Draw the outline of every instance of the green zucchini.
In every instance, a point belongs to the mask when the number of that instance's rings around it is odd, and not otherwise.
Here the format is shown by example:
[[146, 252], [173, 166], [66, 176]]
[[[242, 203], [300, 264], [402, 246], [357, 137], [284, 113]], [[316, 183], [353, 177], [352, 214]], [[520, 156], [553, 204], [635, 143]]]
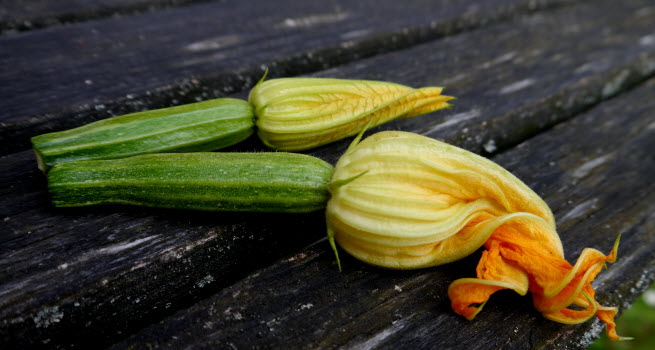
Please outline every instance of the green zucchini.
[[325, 208], [329, 197], [327, 186], [333, 172], [333, 166], [319, 159], [308, 155], [289, 153], [222, 153], [199, 152], [195, 153], [172, 153], [143, 155], [113, 160], [89, 160], [56, 164], [48, 173], [48, 185], [53, 204], [58, 207], [72, 207], [102, 204], [124, 204], [168, 208], [220, 211], [287, 212], [309, 212]]
[[253, 107], [246, 101], [230, 98], [222, 98], [191, 104], [118, 116], [98, 121], [70, 130], [40, 135], [32, 138], [32, 143], [41, 170], [45, 172], [58, 163], [89, 159], [108, 159], [121, 158], [150, 153], [212, 151], [235, 144], [248, 138], [254, 132], [254, 118]]

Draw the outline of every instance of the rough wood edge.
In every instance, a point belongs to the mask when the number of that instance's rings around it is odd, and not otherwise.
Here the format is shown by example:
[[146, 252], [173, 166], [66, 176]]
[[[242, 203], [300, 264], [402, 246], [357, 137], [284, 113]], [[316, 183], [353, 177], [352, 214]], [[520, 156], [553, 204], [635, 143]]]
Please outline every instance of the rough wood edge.
[[65, 25], [81, 22], [119, 16], [129, 15], [133, 15], [160, 10], [200, 3], [215, 0], [159, 0], [149, 1], [135, 1], [129, 4], [122, 3], [113, 5], [109, 4], [87, 8], [81, 7], [72, 7], [70, 11], [64, 12], [56, 12], [44, 14], [40, 13], [24, 14], [12, 18], [6, 16], [0, 20], [0, 35], [6, 35], [15, 33]]

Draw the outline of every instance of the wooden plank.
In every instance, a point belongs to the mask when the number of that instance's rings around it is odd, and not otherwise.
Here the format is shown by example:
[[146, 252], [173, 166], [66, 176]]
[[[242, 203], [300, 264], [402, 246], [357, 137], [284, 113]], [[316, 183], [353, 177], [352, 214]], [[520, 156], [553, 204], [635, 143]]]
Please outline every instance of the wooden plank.
[[[351, 258], [342, 258], [344, 270], [339, 274], [329, 244], [324, 240], [295, 255], [257, 273], [202, 302], [136, 334], [113, 348], [188, 347], [211, 348], [217, 346], [228, 348], [466, 348], [474, 349], [534, 348], [585, 348], [602, 331], [599, 320], [575, 326], [562, 325], [544, 319], [533, 309], [529, 298], [506, 292], [495, 294], [474, 321], [470, 322], [451, 312], [446, 289], [453, 279], [474, 275], [479, 252], [461, 262], [417, 271], [390, 271], [365, 265]], [[655, 148], [655, 123], [652, 117], [655, 101], [649, 98], [655, 90], [655, 79], [637, 89], [534, 138], [495, 158], [497, 162], [516, 174], [543, 195], [554, 210], [568, 260], [574, 262], [584, 247], [589, 246], [608, 251], [619, 232], [622, 236], [619, 261], [602, 274], [595, 284], [599, 301], [603, 304], [625, 307], [655, 280], [655, 238], [652, 234], [655, 218], [655, 163], [647, 161]], [[618, 113], [626, 118], [615, 118]]]
[[[2, 169], [8, 169], [0, 179], [4, 207], [0, 213], [3, 235], [0, 242], [0, 287], [3, 292], [0, 333], [7, 344], [32, 344], [48, 340], [51, 345], [105, 344], [217, 291], [249, 273], [293, 252], [323, 236], [324, 224], [320, 213], [305, 217], [289, 216], [229, 215], [118, 208], [74, 210], [54, 210], [48, 206], [43, 179], [36, 169], [31, 152], [23, 152], [1, 158]], [[386, 127], [417, 131], [466, 140], [469, 134], [464, 130], [488, 120], [499, 120], [522, 108], [533, 108], [560, 115], [589, 107], [608, 85], [615, 93], [636, 82], [629, 77], [635, 75], [642, 79], [654, 70], [652, 47], [638, 43], [648, 34], [652, 18], [642, 15], [650, 4], [646, 1], [616, 9], [610, 0], [593, 6], [582, 5], [495, 26], [406, 50], [364, 60], [322, 74], [351, 77], [365, 77], [404, 82], [413, 86], [438, 84], [449, 79], [459, 98], [457, 107], [444, 117], [429, 116], [396, 122]], [[537, 88], [525, 88], [494, 96], [487, 93], [531, 76], [548, 76]], [[313, 153], [333, 162], [348, 140], [319, 149]], [[561, 108], [553, 100], [560, 92], [586, 85], [581, 95], [570, 103], [560, 96]], [[538, 48], [545, 58], [560, 55], [552, 70], [545, 69], [533, 53]], [[516, 38], [526, 34], [543, 39], [537, 48]], [[568, 52], [572, 44], [587, 38], [585, 50]], [[562, 27], [562, 23], [576, 23], [585, 30], [572, 31]], [[472, 107], [481, 108], [474, 116], [467, 119], [460, 116]], [[513, 134], [513, 129], [495, 131], [494, 138]], [[262, 149], [254, 142], [234, 149]], [[612, 35], [601, 36], [588, 34], [601, 32], [608, 27]], [[422, 66], [407, 64], [407, 57], [414, 57]], [[537, 115], [523, 117], [525, 122], [532, 122], [542, 117]], [[56, 288], [42, 281], [57, 280]], [[299, 221], [289, 232], [288, 222]], [[71, 340], [72, 331], [79, 336]]]
[[461, 1], [457, 2], [417, 0], [401, 2], [368, 0], [360, 2], [337, 0], [319, 2], [285, 0], [276, 2], [264, 1], [253, 6], [248, 2], [214, 2], [133, 16], [96, 21], [0, 37], [0, 45], [5, 53], [0, 56], [0, 65], [12, 68], [0, 71], [0, 155], [29, 148], [28, 138], [41, 133], [70, 128], [114, 115], [220, 97], [251, 87], [262, 75], [264, 66], [271, 67], [270, 76], [290, 76], [327, 68], [368, 56], [406, 47], [529, 12], [567, 4], [572, 0], [545, 0], [536, 3], [528, 0]]
[[0, 33], [5, 33], [29, 30], [67, 24], [101, 18], [144, 12], [208, 0], [61, 0], [57, 1], [39, 0], [23, 0], [19, 1], [0, 1]]
[[[648, 3], [636, 1], [616, 7], [610, 3], [569, 7], [554, 11], [555, 15], [538, 14], [511, 22], [486, 28], [483, 32], [456, 36], [361, 61], [357, 63], [315, 73], [309, 76], [387, 80], [414, 86], [446, 86], [444, 93], [458, 97], [448, 115], [441, 111], [421, 117], [396, 121], [380, 126], [377, 130], [412, 130], [482, 154], [494, 154], [538, 133], [634, 86], [655, 75], [655, 33], [651, 24], [655, 19], [655, 6]], [[346, 149], [349, 139], [312, 153], [335, 162], [334, 156]]]

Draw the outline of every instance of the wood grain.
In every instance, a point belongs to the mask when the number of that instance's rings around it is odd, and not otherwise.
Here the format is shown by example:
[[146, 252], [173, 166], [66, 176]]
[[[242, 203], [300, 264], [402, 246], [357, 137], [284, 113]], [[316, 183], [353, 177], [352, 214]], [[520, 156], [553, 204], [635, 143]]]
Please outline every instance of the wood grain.
[[358, 2], [335, 0], [315, 2], [285, 0], [258, 2], [256, 7], [247, 2], [210, 2], [139, 15], [80, 23], [73, 25], [0, 37], [4, 54], [0, 56], [0, 65], [12, 68], [0, 70], [0, 155], [30, 148], [28, 138], [46, 132], [66, 129], [115, 115], [220, 97], [249, 88], [261, 77], [266, 66], [270, 68], [269, 77], [297, 75], [328, 68], [369, 56], [400, 49], [530, 12], [566, 5], [572, 0], [501, 0], [485, 1], [413, 0], [404, 2], [367, 0]]
[[[305, 215], [213, 214], [115, 207], [63, 210], [52, 208], [31, 152], [24, 151], [0, 157], [0, 199], [0, 295], [0, 343], [7, 347], [70, 347], [107, 345], [216, 293], [262, 293], [261, 305], [252, 307], [253, 337], [286, 322], [268, 317], [290, 305], [309, 315], [324, 313], [326, 344], [375, 345], [376, 340], [403, 338], [409, 346], [423, 342], [409, 339], [414, 328], [416, 337], [438, 334], [451, 321], [441, 291], [463, 271], [473, 271], [475, 258], [425, 275], [423, 271], [402, 274], [365, 267], [350, 259], [347, 264], [357, 266], [349, 277], [333, 273], [331, 257], [324, 252], [324, 225], [322, 212]], [[355, 49], [342, 57], [328, 46], [337, 62], [354, 61], [313, 75], [318, 76], [379, 79], [414, 85], [447, 85], [446, 93], [460, 97], [452, 110], [395, 122], [372, 130], [401, 129], [440, 138], [478, 152], [521, 154], [514, 146], [594, 106], [605, 107], [609, 99], [641, 84], [655, 72], [655, 47], [651, 38], [655, 11], [650, 1], [635, 1], [619, 6], [613, 0], [570, 6], [526, 16], [502, 5], [495, 8], [515, 20], [436, 40], [433, 35], [451, 33], [437, 23], [438, 31], [427, 25], [410, 28], [408, 35], [395, 33], [383, 40], [353, 39]], [[654, 87], [651, 81], [630, 101], [643, 98], [625, 113], [618, 108], [610, 110], [618, 116], [636, 116], [636, 121], [624, 124], [617, 118], [603, 123], [617, 123], [615, 132], [634, 136], [634, 142], [600, 163], [615, 134], [595, 137], [596, 149], [572, 147], [577, 137], [553, 139], [543, 155], [554, 157], [533, 163], [502, 154], [499, 159], [549, 199], [565, 232], [579, 221], [578, 230], [608, 232], [604, 226], [593, 226], [583, 218], [617, 197], [622, 210], [603, 213], [615, 215], [609, 229], [643, 234], [644, 226], [653, 228], [652, 217], [644, 216], [653, 200], [650, 187], [637, 199], [629, 194], [652, 174], [649, 163], [640, 168], [636, 159], [649, 147], [648, 128], [636, 107], [652, 108], [646, 90]], [[152, 90], [128, 98], [108, 97], [102, 113], [91, 107], [77, 114], [63, 107], [46, 118], [16, 117], [31, 132], [48, 122], [53, 129], [105, 116], [121, 108], [142, 108], [165, 101], [192, 99], [200, 95], [179, 95], [181, 85], [162, 85], [167, 76], [156, 73]], [[652, 243], [628, 243], [629, 261], [643, 261], [643, 276], [624, 265], [615, 277], [632, 290], [619, 291], [607, 301], [629, 302], [652, 277]], [[585, 178], [596, 171], [605, 171], [608, 164], [627, 169], [621, 181], [604, 180], [583, 186], [586, 191], [616, 181], [615, 191], [595, 201], [584, 191], [568, 200], [564, 195], [575, 194], [573, 187], [563, 187], [569, 173]], [[533, 312], [526, 320], [540, 325], [531, 332], [521, 332], [521, 339], [533, 338], [536, 345], [570, 344], [586, 330], [557, 327]], [[65, 107], [90, 98], [80, 88], [59, 86], [51, 97], [27, 99], [18, 111], [36, 111], [70, 97]], [[513, 316], [500, 309], [510, 308], [520, 315], [530, 309], [528, 300], [515, 307], [512, 294], [495, 299], [507, 303], [485, 308], [495, 322], [511, 321]], [[68, 34], [125, 19], [111, 20], [19, 34], [26, 44], [68, 28]], [[266, 278], [233, 283], [284, 258], [277, 266], [302, 264], [302, 271], [279, 270]], [[314, 304], [311, 299], [295, 299], [305, 277], [313, 293], [330, 295], [336, 304]], [[334, 163], [350, 141], [346, 140], [316, 150], [311, 153]], [[421, 313], [391, 329], [383, 321], [392, 322], [396, 293], [409, 301], [397, 305], [401, 321], [419, 306]], [[500, 334], [491, 344], [503, 346], [506, 336], [514, 340], [513, 330], [486, 332], [481, 344]], [[305, 324], [296, 317], [280, 341], [305, 334]], [[131, 91], [129, 85], [110, 86], [125, 79], [120, 74], [103, 82], [120, 96]], [[131, 67], [123, 61], [108, 62], [107, 66], [87, 64], [87, 72], [99, 75], [112, 65]], [[193, 87], [206, 92], [215, 77], [209, 71]], [[230, 150], [264, 150], [255, 138]], [[247, 314], [233, 308], [215, 311], [236, 321]], [[352, 301], [369, 296], [379, 298], [355, 311]], [[580, 238], [562, 235], [566, 244], [579, 250]], [[594, 240], [585, 240], [601, 249], [615, 236]], [[312, 61], [294, 73], [319, 69], [324, 66]], [[243, 330], [236, 322], [226, 329], [230, 338]], [[8, 139], [17, 150], [25, 135], [16, 134]], [[146, 51], [135, 50], [133, 60], [152, 59]], [[363, 59], [358, 54], [398, 50], [405, 49]], [[449, 339], [471, 345], [478, 340], [453, 336]], [[300, 55], [280, 59], [293, 68]], [[372, 328], [363, 328], [362, 317], [371, 319]], [[265, 54], [252, 62], [271, 63]], [[566, 169], [550, 166], [561, 158]], [[338, 278], [334, 291], [323, 289]], [[358, 290], [363, 278], [371, 289]], [[15, 129], [5, 123], [4, 137]], [[190, 323], [179, 322], [186, 333]], [[579, 251], [568, 251], [571, 261]], [[532, 334], [546, 330], [545, 338]], [[319, 273], [325, 280], [310, 280]], [[279, 40], [275, 45], [294, 46]], [[160, 28], [163, 18], [152, 22]], [[146, 24], [152, 17], [139, 17]], [[261, 72], [258, 64], [251, 72]], [[197, 313], [199, 322], [206, 314]], [[244, 91], [231, 96], [244, 97]], [[356, 337], [353, 329], [363, 330]], [[625, 198], [616, 193], [625, 190]]]
[[[282, 348], [459, 348], [483, 349], [548, 348], [585, 348], [602, 330], [597, 320], [574, 326], [563, 325], [545, 320], [532, 308], [529, 298], [506, 292], [495, 294], [474, 321], [467, 321], [451, 312], [447, 295], [448, 284], [454, 279], [473, 275], [479, 252], [462, 261], [444, 266], [415, 271], [390, 271], [365, 265], [351, 258], [343, 259], [344, 270], [339, 274], [328, 242], [322, 241], [231, 286], [202, 302], [138, 333], [113, 348], [175, 348], [181, 346], [208, 348], [217, 346], [248, 349], [265, 347]], [[608, 252], [617, 234], [622, 233], [620, 260], [601, 274], [595, 284], [601, 304], [626, 306], [655, 279], [655, 237], [651, 234], [655, 223], [655, 166], [651, 150], [655, 148], [655, 124], [652, 118], [655, 101], [649, 98], [655, 88], [654, 79], [635, 90], [537, 136], [493, 159], [516, 174], [539, 192], [554, 210], [568, 260], [574, 262], [584, 246], [589, 246]], [[616, 113], [622, 113], [626, 118], [617, 122]]]
[[126, 15], [164, 9], [176, 6], [209, 0], [60, 0], [56, 1], [42, 0], [23, 0], [19, 1], [5, 0], [0, 2], [0, 32], [7, 33], [37, 29], [108, 17]]

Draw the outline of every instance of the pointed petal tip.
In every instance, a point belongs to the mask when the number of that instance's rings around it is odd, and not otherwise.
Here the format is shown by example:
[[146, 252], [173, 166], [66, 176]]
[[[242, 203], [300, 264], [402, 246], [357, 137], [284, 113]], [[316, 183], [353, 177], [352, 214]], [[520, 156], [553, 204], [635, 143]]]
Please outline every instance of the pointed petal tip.
[[623, 337], [619, 336], [616, 340], [613, 341], [630, 341], [636, 339], [632, 337]]
[[475, 312], [465, 317], [468, 321], [472, 321], [480, 312], [483, 308], [487, 302], [488, 301], [484, 301], [482, 304], [476, 307], [472, 306], [469, 306], [469, 308], [475, 308]]

